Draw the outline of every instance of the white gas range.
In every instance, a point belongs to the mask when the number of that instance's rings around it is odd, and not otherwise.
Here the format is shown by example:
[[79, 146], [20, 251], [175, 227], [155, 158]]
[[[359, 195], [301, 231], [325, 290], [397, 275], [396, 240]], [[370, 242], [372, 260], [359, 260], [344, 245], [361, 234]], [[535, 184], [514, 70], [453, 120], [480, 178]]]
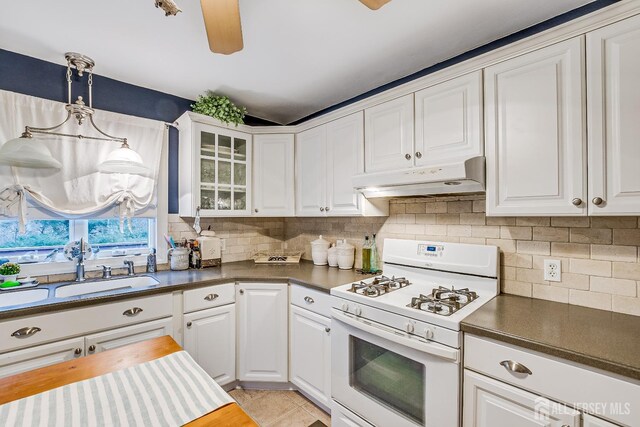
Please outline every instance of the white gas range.
[[[345, 414], [378, 426], [399, 426], [458, 427], [460, 418], [460, 367], [462, 335], [459, 322], [498, 294], [498, 249], [494, 246], [488, 246], [391, 239], [384, 241], [383, 276], [333, 288], [332, 369], [332, 394], [337, 414]], [[347, 425], [335, 417], [334, 425]]]

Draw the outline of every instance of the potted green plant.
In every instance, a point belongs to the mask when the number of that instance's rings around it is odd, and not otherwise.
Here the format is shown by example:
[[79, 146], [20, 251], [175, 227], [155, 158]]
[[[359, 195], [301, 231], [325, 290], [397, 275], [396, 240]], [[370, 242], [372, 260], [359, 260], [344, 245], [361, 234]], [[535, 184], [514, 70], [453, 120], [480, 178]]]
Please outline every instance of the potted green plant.
[[236, 125], [245, 123], [243, 122], [246, 112], [246, 108], [237, 106], [226, 96], [216, 95], [209, 90], [205, 95], [199, 95], [196, 101], [196, 103], [191, 105], [192, 110], [197, 113], [203, 114], [217, 119], [226, 124], [232, 123]]
[[16, 263], [8, 262], [0, 265], [0, 274], [4, 281], [16, 281], [18, 275], [20, 271], [20, 266]]

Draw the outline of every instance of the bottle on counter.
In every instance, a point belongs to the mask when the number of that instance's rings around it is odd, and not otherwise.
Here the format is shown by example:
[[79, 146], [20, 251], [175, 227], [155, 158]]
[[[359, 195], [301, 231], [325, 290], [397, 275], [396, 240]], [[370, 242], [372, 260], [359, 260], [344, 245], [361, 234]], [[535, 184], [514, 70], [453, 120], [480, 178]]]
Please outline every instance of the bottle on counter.
[[376, 234], [373, 234], [372, 237], [371, 245], [370, 264], [370, 271], [371, 273], [375, 273], [379, 270], [378, 263], [378, 254], [376, 240]]
[[362, 249], [362, 271], [366, 273], [371, 270], [371, 243], [367, 234], [365, 238]]
[[149, 273], [153, 273], [157, 271], [157, 265], [156, 250], [155, 248], [151, 248], [147, 258], [146, 272]]
[[202, 255], [200, 249], [199, 243], [196, 239], [193, 243], [192, 248], [192, 268], [199, 269], [202, 267]]

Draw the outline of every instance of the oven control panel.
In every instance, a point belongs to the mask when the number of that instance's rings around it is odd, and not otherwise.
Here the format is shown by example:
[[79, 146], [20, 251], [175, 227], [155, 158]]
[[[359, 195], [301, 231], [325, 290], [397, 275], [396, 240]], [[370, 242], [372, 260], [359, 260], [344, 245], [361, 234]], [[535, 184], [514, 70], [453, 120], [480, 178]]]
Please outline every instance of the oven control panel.
[[426, 256], [431, 258], [435, 258], [443, 256], [444, 251], [444, 245], [430, 244], [426, 244], [418, 244], [418, 248], [417, 253], [419, 255]]

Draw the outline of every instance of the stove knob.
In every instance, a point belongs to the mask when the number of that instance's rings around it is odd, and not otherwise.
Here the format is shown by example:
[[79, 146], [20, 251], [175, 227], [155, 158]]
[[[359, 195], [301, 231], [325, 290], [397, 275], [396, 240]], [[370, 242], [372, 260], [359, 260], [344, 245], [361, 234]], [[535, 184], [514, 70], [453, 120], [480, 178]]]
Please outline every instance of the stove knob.
[[414, 331], [414, 326], [411, 322], [407, 322], [405, 325], [405, 328], [406, 332], [411, 333], [415, 332]]
[[356, 316], [360, 316], [362, 313], [362, 309], [360, 307], [356, 306], [354, 309], [354, 313]]
[[343, 302], [341, 306], [342, 311], [347, 312], [349, 311], [349, 305], [347, 303]]
[[425, 338], [428, 340], [432, 340], [434, 337], [434, 330], [430, 328], [425, 328]]

